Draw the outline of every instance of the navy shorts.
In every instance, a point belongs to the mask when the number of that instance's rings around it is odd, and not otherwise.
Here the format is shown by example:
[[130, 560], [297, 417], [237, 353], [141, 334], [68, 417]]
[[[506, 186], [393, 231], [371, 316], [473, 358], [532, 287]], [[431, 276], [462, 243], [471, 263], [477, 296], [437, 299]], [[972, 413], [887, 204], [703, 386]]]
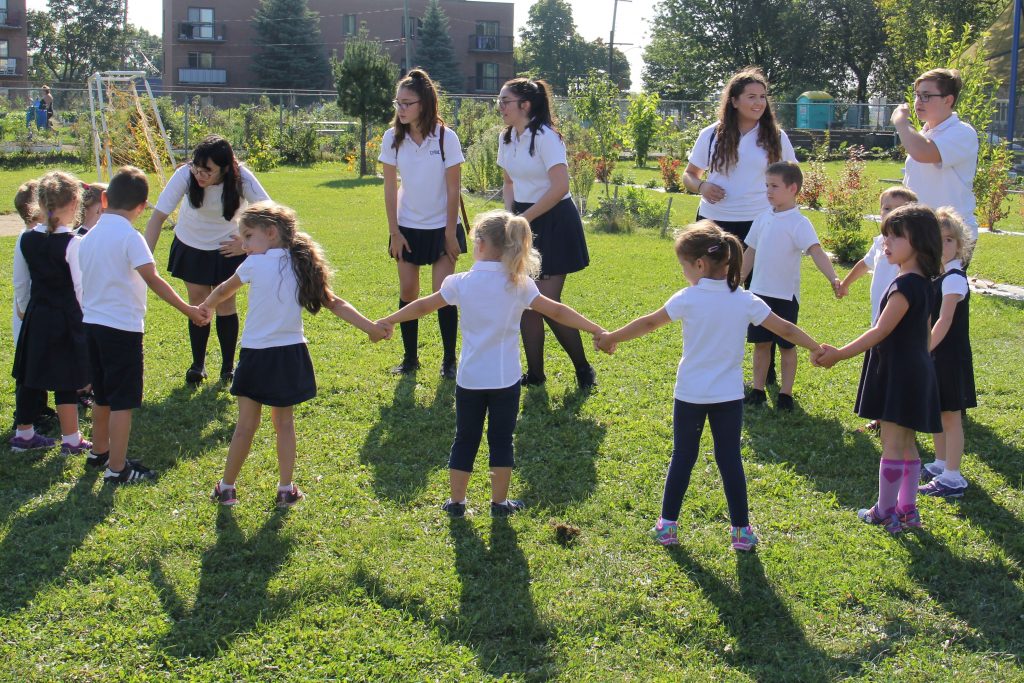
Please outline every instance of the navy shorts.
[[[796, 324], [798, 319], [799, 303], [795, 297], [791, 301], [757, 294], [770, 308], [772, 312], [784, 320]], [[781, 349], [789, 349], [794, 348], [794, 344], [773, 333], [761, 326], [748, 325], [747, 339], [748, 343], [760, 343], [775, 342]]]
[[143, 333], [126, 331], [86, 322], [85, 326], [93, 375], [92, 386], [96, 405], [109, 407], [111, 411], [130, 410], [141, 407], [143, 394]]

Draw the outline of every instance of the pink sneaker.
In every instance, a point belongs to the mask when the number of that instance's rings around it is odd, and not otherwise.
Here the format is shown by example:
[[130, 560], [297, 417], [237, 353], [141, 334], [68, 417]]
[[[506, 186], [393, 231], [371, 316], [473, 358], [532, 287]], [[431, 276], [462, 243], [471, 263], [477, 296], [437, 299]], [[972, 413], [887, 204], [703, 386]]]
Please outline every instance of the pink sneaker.
[[667, 521], [659, 517], [657, 524], [650, 530], [649, 534], [655, 541], [664, 546], [679, 545], [678, 534], [678, 526], [677, 522]]
[[60, 453], [63, 456], [75, 455], [92, 450], [93, 444], [83, 438], [76, 446], [62, 441]]
[[746, 552], [751, 550], [760, 542], [750, 526], [745, 527], [731, 527], [731, 541], [733, 549]]

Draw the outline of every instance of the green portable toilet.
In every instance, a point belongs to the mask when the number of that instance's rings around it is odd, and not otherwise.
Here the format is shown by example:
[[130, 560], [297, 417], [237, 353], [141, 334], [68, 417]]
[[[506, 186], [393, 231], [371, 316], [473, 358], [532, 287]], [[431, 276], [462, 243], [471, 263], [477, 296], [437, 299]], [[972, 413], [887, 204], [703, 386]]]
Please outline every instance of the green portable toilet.
[[809, 91], [801, 94], [797, 99], [797, 129], [825, 130], [829, 128], [832, 112], [832, 105], [834, 98], [824, 91]]

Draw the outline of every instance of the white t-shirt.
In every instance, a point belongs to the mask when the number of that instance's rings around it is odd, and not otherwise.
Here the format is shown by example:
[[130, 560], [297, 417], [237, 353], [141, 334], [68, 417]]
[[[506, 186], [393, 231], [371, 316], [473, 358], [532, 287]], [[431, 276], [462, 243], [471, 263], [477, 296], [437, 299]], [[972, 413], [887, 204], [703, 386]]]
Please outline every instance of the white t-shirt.
[[[12, 326], [13, 338], [16, 345], [23, 320], [17, 316], [17, 311], [26, 312], [31, 296], [31, 276], [28, 265], [20, 248], [22, 238], [26, 231], [22, 231], [17, 237], [14, 250], [13, 275], [14, 294], [12, 309]], [[73, 285], [80, 305], [82, 300], [82, 292], [80, 274], [77, 264], [77, 248], [80, 238], [74, 237], [67, 245], [65, 260], [69, 265]], [[47, 234], [48, 230], [47, 225], [37, 224], [31, 231]], [[59, 226], [54, 230], [54, 234], [68, 233], [73, 232], [68, 226]]]
[[976, 131], [967, 123], [960, 120], [955, 112], [932, 130], [925, 126], [920, 133], [935, 144], [941, 156], [941, 162], [928, 164], [916, 161], [908, 155], [904, 169], [904, 184], [918, 195], [919, 202], [935, 209], [944, 206], [951, 206], [959, 213], [970, 228], [975, 239], [978, 235], [978, 223], [975, 214], [976, 202], [973, 190], [973, 183], [976, 175], [979, 146], [979, 139]]
[[458, 386], [468, 389], [499, 389], [511, 386], [519, 380], [522, 374], [519, 349], [520, 322], [523, 313], [540, 293], [534, 281], [528, 279], [522, 286], [514, 286], [503, 263], [492, 261], [476, 261], [470, 271], [450, 275], [445, 278], [439, 291], [446, 304], [458, 306], [460, 310], [459, 323], [462, 343], [456, 381]]
[[[514, 127], [511, 132], [511, 143], [505, 144], [503, 131], [499, 137], [497, 164], [507, 172], [513, 183], [514, 202], [525, 203], [535, 203], [547, 192], [551, 185], [548, 171], [553, 167], [560, 164], [568, 165], [565, 143], [557, 133], [549, 127], [541, 126], [536, 132], [533, 156], [530, 155], [530, 144], [535, 135], [527, 128], [520, 137]], [[570, 198], [571, 194], [567, 193], [562, 199]]]
[[691, 403], [708, 404], [742, 399], [744, 395], [742, 364], [748, 325], [759, 325], [767, 318], [771, 311], [767, 304], [755, 295], [741, 288], [730, 291], [727, 281], [703, 278], [695, 285], [679, 291], [669, 298], [664, 307], [671, 320], [682, 322], [683, 354], [678, 366], [674, 394], [676, 399]]
[[890, 264], [884, 253], [884, 239], [883, 235], [876, 235], [871, 247], [864, 258], [865, 265], [872, 273], [872, 277], [870, 289], [870, 297], [872, 315], [871, 319], [872, 325], [876, 322], [880, 313], [881, 301], [891, 283], [899, 274], [899, 264]]
[[384, 133], [378, 161], [396, 167], [401, 178], [397, 199], [397, 217], [399, 226], [416, 229], [430, 229], [445, 228], [447, 223], [447, 189], [445, 171], [465, 161], [459, 138], [449, 127], [444, 127], [444, 158], [442, 162], [440, 139], [440, 124], [432, 134], [424, 139], [423, 143], [417, 146], [408, 134], [396, 151], [393, 147], [394, 135], [393, 127]]
[[[198, 209], [193, 207], [187, 197], [191, 172], [186, 164], [176, 170], [161, 193], [155, 209], [169, 215], [181, 204], [178, 220], [174, 230], [175, 236], [187, 246], [204, 251], [218, 250], [221, 243], [237, 233], [237, 212], [231, 221], [224, 220], [222, 201], [223, 183], [205, 188], [203, 203]], [[254, 175], [243, 165], [240, 170], [242, 188], [239, 212], [248, 204], [271, 199]]]
[[[713, 204], [701, 198], [698, 210], [700, 215], [711, 220], [732, 221], [751, 221], [763, 212], [771, 209], [765, 187], [765, 172], [769, 165], [767, 151], [758, 145], [759, 123], [739, 139], [737, 162], [725, 173], [710, 170], [705, 181], [724, 188], [725, 198]], [[711, 146], [712, 135], [717, 127], [717, 122], [702, 129], [690, 153], [688, 161], [703, 170], [709, 170], [714, 151]], [[793, 147], [785, 132], [780, 130], [781, 161], [797, 162]], [[714, 143], [716, 147], [719, 142], [716, 134]]]
[[[969, 291], [969, 284], [965, 276], [957, 275], [943, 278], [941, 286], [941, 293], [943, 298], [948, 295], [952, 294], [957, 295], [961, 300], [966, 297]], [[962, 262], [958, 259], [954, 259], [944, 265], [944, 272], [956, 269], [962, 270]]]
[[143, 332], [146, 309], [146, 284], [136, 269], [155, 260], [142, 235], [122, 216], [104, 212], [96, 225], [81, 239], [78, 251], [78, 261], [81, 272], [83, 293], [82, 304], [84, 322], [101, 325], [129, 332]]
[[798, 207], [778, 213], [770, 210], [761, 214], [755, 219], [745, 240], [746, 244], [756, 251], [750, 290], [762, 296], [772, 297], [789, 301], [796, 297], [799, 301], [800, 289], [800, 259], [802, 254], [819, 241], [811, 222], [801, 214]]
[[241, 338], [241, 348], [260, 349], [292, 345], [306, 342], [303, 331], [302, 308], [298, 302], [298, 285], [293, 269], [289, 252], [284, 249], [274, 248], [263, 254], [249, 254], [235, 272], [242, 282], [250, 285], [247, 313]]

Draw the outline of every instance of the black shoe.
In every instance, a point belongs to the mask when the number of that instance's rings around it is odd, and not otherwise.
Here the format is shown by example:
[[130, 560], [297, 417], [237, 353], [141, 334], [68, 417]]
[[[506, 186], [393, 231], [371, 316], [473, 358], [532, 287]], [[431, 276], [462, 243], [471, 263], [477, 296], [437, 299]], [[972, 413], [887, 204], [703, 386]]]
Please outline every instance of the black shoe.
[[401, 375], [413, 373], [420, 368], [420, 364], [417, 358], [410, 359], [406, 358], [398, 365], [390, 369], [390, 373], [396, 375]]
[[128, 460], [123, 470], [117, 473], [109, 473], [104, 475], [104, 483], [109, 483], [117, 485], [133, 484], [156, 479], [157, 473], [149, 469], [137, 461]]
[[763, 405], [766, 401], [766, 394], [764, 390], [759, 390], [751, 388], [744, 400], [744, 404], [752, 406], [757, 405]]
[[456, 379], [457, 373], [457, 365], [456, 361], [453, 360], [449, 361], [443, 361], [440, 372], [440, 376], [445, 379], [453, 380]]
[[229, 369], [221, 372], [220, 376], [220, 380], [222, 384], [226, 385], [230, 385], [232, 382], [234, 377], [234, 373], [233, 369]]
[[92, 391], [84, 392], [78, 394], [78, 400], [79, 406], [85, 409], [91, 409], [94, 404], [94, 395]]
[[792, 396], [788, 394], [778, 393], [775, 406], [778, 411], [794, 411], [794, 401]]
[[207, 378], [207, 374], [204, 368], [197, 368], [193, 366], [188, 369], [185, 374], [185, 380], [187, 384], [197, 385], [203, 382]]
[[582, 390], [588, 390], [597, 386], [596, 371], [592, 365], [589, 365], [585, 368], [576, 371], [576, 376], [579, 388]]
[[766, 386], [771, 385], [773, 386], [777, 384], [777, 376], [775, 366], [773, 362], [769, 367], [766, 379]]
[[97, 468], [103, 467], [107, 465], [109, 458], [109, 450], [102, 453], [97, 453], [90, 451], [87, 456], [85, 462], [88, 467]]
[[454, 518], [460, 518], [464, 517], [466, 510], [466, 505], [463, 503], [457, 503], [449, 499], [441, 506], [442, 510], [448, 513], [449, 517]]
[[547, 377], [543, 375], [537, 376], [530, 372], [526, 372], [521, 376], [521, 380], [520, 382], [522, 386], [539, 386], [545, 383]]
[[524, 501], [509, 499], [500, 504], [491, 502], [490, 511], [492, 517], [507, 517], [526, 508]]

